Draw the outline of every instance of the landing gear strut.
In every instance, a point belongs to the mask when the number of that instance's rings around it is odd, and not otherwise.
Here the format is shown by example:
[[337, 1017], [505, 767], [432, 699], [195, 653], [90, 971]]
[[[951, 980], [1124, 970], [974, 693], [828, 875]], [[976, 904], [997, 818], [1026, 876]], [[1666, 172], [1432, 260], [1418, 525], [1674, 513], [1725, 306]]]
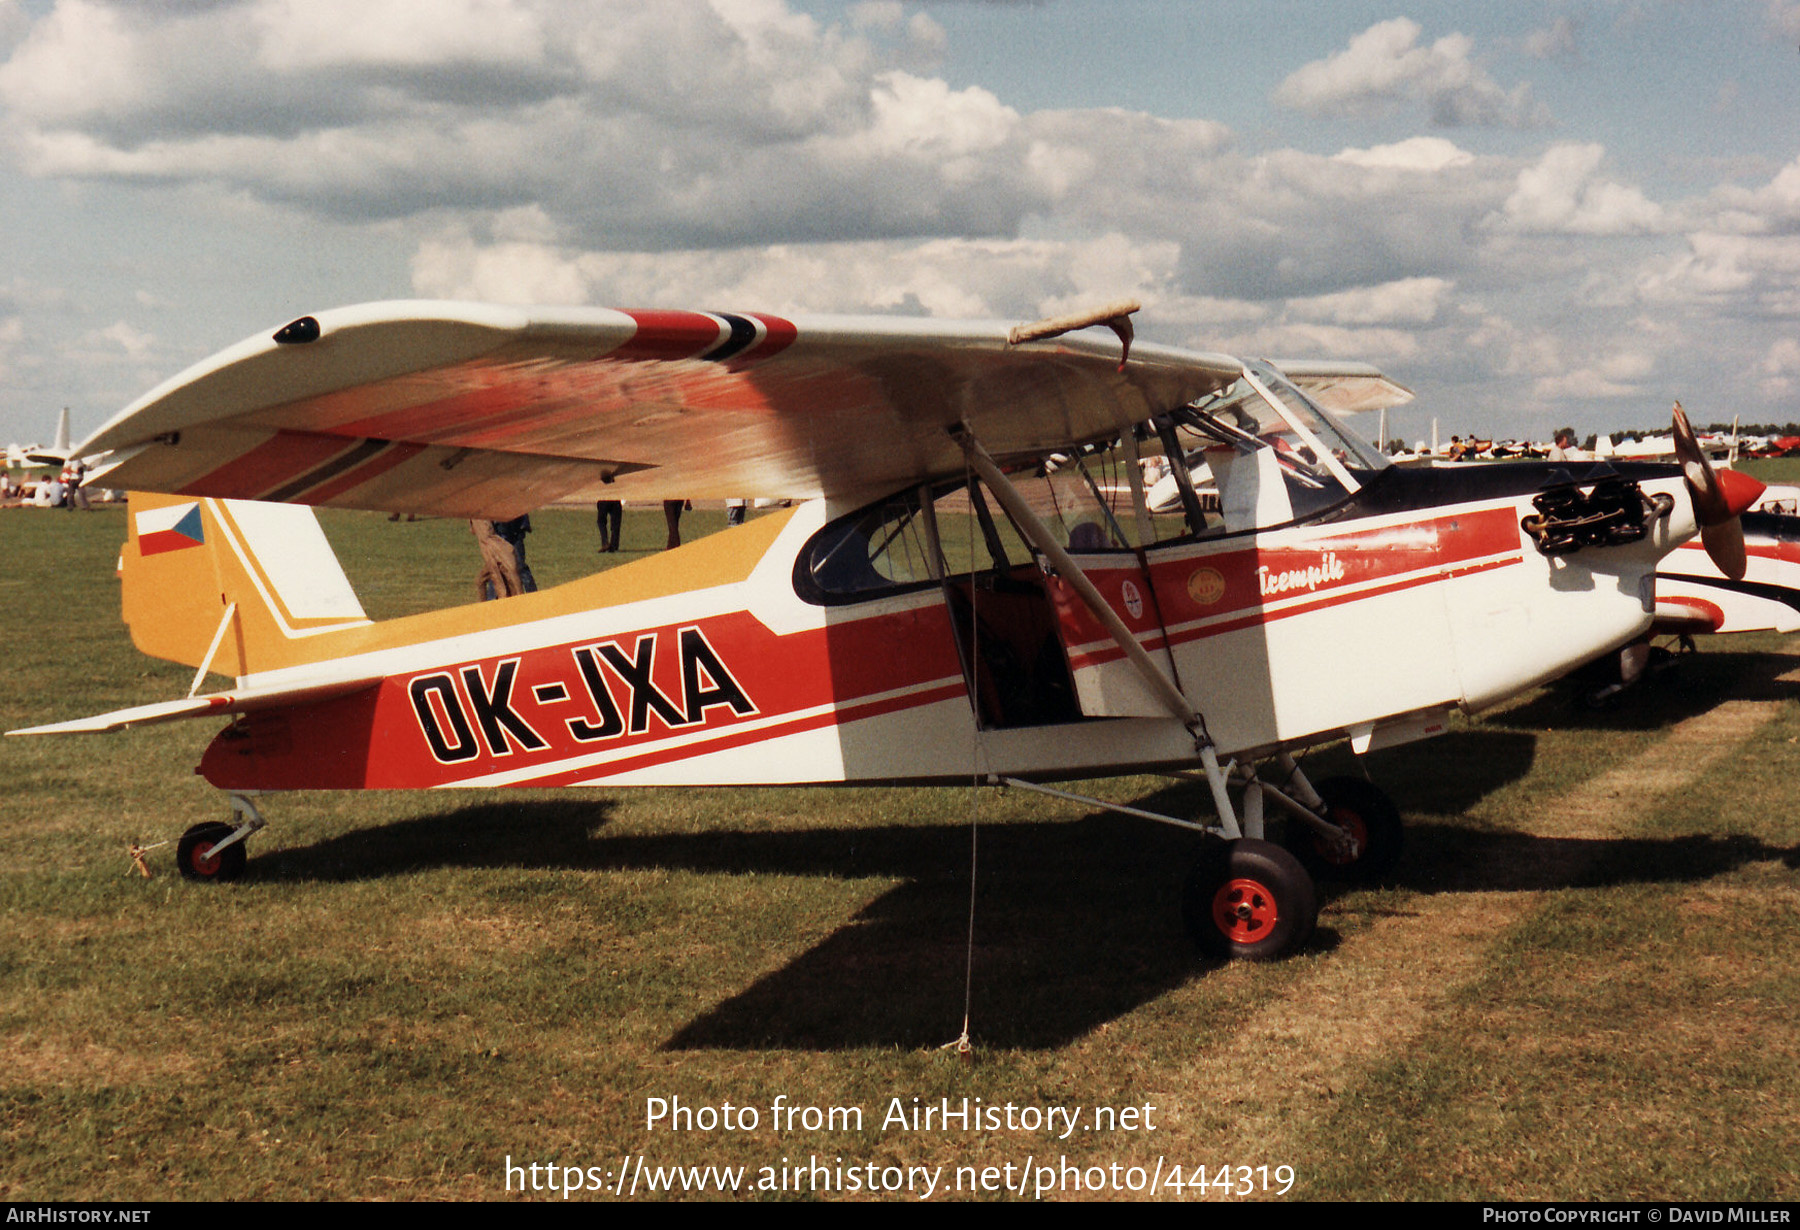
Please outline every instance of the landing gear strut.
[[198, 881], [227, 882], [241, 878], [247, 863], [246, 839], [266, 824], [247, 795], [233, 794], [231, 799], [236, 825], [220, 822], [204, 822], [193, 826], [184, 833], [177, 846], [177, 861], [180, 874], [185, 878]]
[[[1203, 833], [1202, 854], [1182, 889], [1182, 917], [1190, 934], [1205, 954], [1220, 959], [1266, 960], [1290, 954], [1308, 941], [1318, 917], [1314, 875], [1368, 882], [1382, 879], [1398, 861], [1402, 843], [1400, 815], [1388, 797], [1374, 785], [1355, 778], [1330, 778], [1315, 789], [1288, 753], [1276, 755], [1280, 784], [1263, 780], [1254, 764], [1220, 763], [1211, 746], [1202, 744], [1198, 754], [1204, 773], [1170, 772], [1177, 779], [1207, 784], [1219, 816], [1211, 824], [1126, 806], [1012, 777], [991, 777], [990, 781]], [[1270, 803], [1287, 816], [1287, 848], [1265, 839], [1264, 810]], [[1235, 804], [1228, 788], [1238, 787], [1242, 806]]]
[[[1327, 779], [1316, 790], [1288, 753], [1276, 756], [1281, 785], [1262, 780], [1254, 765], [1221, 765], [1203, 749], [1201, 759], [1220, 817], [1216, 833], [1226, 840], [1211, 842], [1183, 888], [1183, 915], [1187, 928], [1203, 952], [1218, 958], [1264, 960], [1294, 952], [1309, 939], [1318, 915], [1314, 879], [1333, 878], [1366, 883], [1380, 880], [1392, 870], [1402, 851], [1402, 827], [1399, 813], [1385, 793], [1366, 781], [1345, 777]], [[1263, 840], [1265, 804], [1287, 813], [1287, 849]], [[1234, 808], [1226, 787], [1241, 786], [1241, 808]]]

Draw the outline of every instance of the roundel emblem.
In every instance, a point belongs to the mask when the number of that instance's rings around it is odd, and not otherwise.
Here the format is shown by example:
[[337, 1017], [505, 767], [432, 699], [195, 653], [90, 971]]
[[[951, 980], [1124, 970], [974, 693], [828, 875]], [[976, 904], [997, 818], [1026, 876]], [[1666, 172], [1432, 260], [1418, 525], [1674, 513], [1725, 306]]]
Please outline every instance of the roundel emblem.
[[1216, 603], [1224, 594], [1226, 587], [1225, 579], [1219, 571], [1210, 567], [1203, 567], [1190, 574], [1186, 586], [1189, 595], [1196, 604], [1207, 606]]
[[1143, 604], [1140, 591], [1133, 581], [1128, 579], [1123, 581], [1121, 591], [1123, 600], [1127, 611], [1133, 619], [1141, 618], [1143, 610]]

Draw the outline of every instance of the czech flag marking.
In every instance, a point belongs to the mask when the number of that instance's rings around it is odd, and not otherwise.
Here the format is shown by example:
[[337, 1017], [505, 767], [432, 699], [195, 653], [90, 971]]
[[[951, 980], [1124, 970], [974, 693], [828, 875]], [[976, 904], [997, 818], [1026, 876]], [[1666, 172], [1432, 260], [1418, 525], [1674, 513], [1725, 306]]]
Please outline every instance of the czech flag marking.
[[204, 545], [202, 518], [199, 504], [195, 502], [147, 510], [134, 514], [138, 545], [142, 557]]

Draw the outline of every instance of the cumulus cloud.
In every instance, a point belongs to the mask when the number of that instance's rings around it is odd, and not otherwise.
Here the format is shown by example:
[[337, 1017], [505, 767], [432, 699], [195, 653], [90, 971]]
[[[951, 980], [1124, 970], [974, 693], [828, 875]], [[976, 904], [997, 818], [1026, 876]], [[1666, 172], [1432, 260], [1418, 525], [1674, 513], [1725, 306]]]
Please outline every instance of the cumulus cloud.
[[1724, 185], [1697, 207], [1704, 229], [1729, 231], [1747, 234], [1800, 233], [1800, 158], [1779, 170], [1766, 185], [1756, 188], [1746, 188], [1736, 185]]
[[1474, 155], [1462, 150], [1449, 140], [1435, 137], [1414, 137], [1395, 143], [1363, 149], [1348, 148], [1333, 156], [1336, 160], [1363, 167], [1400, 169], [1427, 172], [1468, 165], [1474, 162]]
[[[1028, 110], [1007, 93], [936, 73], [950, 36], [916, 5], [877, 0], [846, 6], [835, 25], [789, 9], [786, 0], [447, 0], [431, 7], [395, 0], [61, 0], [32, 10], [0, 0], [0, 142], [15, 165], [54, 180], [179, 187], [184, 209], [207, 203], [328, 232], [390, 235], [409, 252], [412, 294], [500, 301], [1038, 318], [1126, 296], [1141, 299], [1140, 336], [1210, 350], [1365, 358], [1453, 383], [1471, 405], [1612, 401], [1649, 388], [1660, 372], [1645, 357], [1697, 353], [1702, 324], [1732, 312], [1780, 327], [1800, 310], [1800, 160], [1757, 182], [1658, 204], [1611, 166], [1601, 143], [1488, 134], [1450, 141], [1441, 125], [1531, 126], [1549, 120], [1525, 84], [1502, 88], [1461, 33], [1429, 41], [1411, 20], [1382, 22], [1284, 80], [1276, 100], [1316, 115], [1384, 114], [1334, 155], [1288, 147], [1259, 127], [1242, 136], [1214, 120], [1105, 108]], [[204, 349], [164, 324], [186, 291], [100, 305], [87, 295], [60, 363], [122, 372]], [[1772, 335], [1727, 356], [1765, 382], [1800, 380]], [[1577, 28], [1554, 22], [1504, 40], [1506, 49], [1555, 58], [1576, 51]], [[1649, 348], [1633, 315], [1646, 307], [1679, 330]], [[0, 287], [0, 320], [24, 309]]]
[[914, 71], [923, 71], [939, 63], [948, 45], [947, 31], [926, 13], [920, 12], [909, 15], [900, 0], [863, 0], [850, 7], [847, 14], [852, 26], [860, 32], [883, 38], [901, 66]]
[[1404, 103], [1424, 106], [1433, 125], [1535, 127], [1550, 123], [1549, 111], [1534, 100], [1525, 82], [1506, 92], [1471, 59], [1473, 40], [1459, 33], [1447, 35], [1429, 46], [1419, 45], [1421, 27], [1410, 19], [1398, 18], [1376, 24], [1351, 39], [1345, 50], [1296, 70], [1276, 88], [1273, 101], [1314, 115], [1349, 116], [1390, 110]]
[[666, 253], [595, 251], [520, 242], [490, 244], [462, 231], [447, 231], [421, 244], [412, 269], [414, 292], [424, 297], [467, 298], [519, 303], [598, 303], [649, 306], [715, 305], [790, 313], [887, 313], [963, 317], [1037, 318], [1125, 296], [1137, 296], [1153, 311], [1174, 297], [1171, 287], [1177, 249], [1167, 243], [1135, 243], [1116, 233], [1078, 240], [974, 239], [824, 243]]
[[1404, 364], [1420, 357], [1425, 350], [1424, 339], [1405, 329], [1366, 327], [1353, 328], [1277, 317], [1238, 331], [1228, 331], [1195, 339], [1195, 345], [1232, 354], [1280, 359], [1343, 359], [1381, 364]]
[[1524, 39], [1521, 44], [1524, 51], [1534, 58], [1546, 60], [1562, 60], [1578, 58], [1577, 35], [1579, 25], [1572, 19], [1564, 14], [1553, 19], [1548, 26], [1531, 32]]
[[1548, 401], [1558, 398], [1613, 399], [1640, 396], [1644, 391], [1643, 381], [1654, 372], [1656, 364], [1652, 354], [1632, 347], [1612, 352], [1539, 379], [1534, 388], [1535, 393]]
[[1640, 278], [1639, 291], [1643, 298], [1662, 304], [1705, 303], [1740, 315], [1792, 319], [1800, 316], [1800, 236], [1768, 236], [1698, 232], [1686, 236], [1688, 251], [1659, 261]]
[[453, 0], [427, 7], [405, 0], [231, 0], [170, 14], [85, 0], [62, 0], [0, 68], [0, 90], [17, 159], [37, 176], [215, 185], [256, 198], [348, 219], [404, 218], [446, 209], [469, 211], [541, 208], [574, 235], [636, 248], [805, 240], [848, 235], [1004, 234], [1051, 203], [1057, 160], [1027, 136], [1020, 115], [980, 87], [957, 88], [896, 66], [942, 47], [943, 32], [931, 19], [879, 4], [858, 10], [866, 26], [894, 25], [882, 47], [768, 0], [607, 0], [573, 7], [546, 0]]
[[30, 29], [31, 17], [26, 11], [21, 0], [0, 0], [0, 53], [9, 52], [13, 46], [23, 38]]
[[1237, 156], [1219, 159], [1206, 180], [1190, 189], [1188, 202], [1170, 215], [1178, 222], [1171, 234], [1182, 242], [1184, 288], [1195, 293], [1262, 299], [1300, 298], [1414, 277], [1454, 278], [1483, 259], [1479, 220], [1500, 206], [1511, 186], [1511, 167], [1506, 162], [1451, 159], [1434, 171], [1377, 159], [1375, 164], [1284, 149], [1252, 158]]
[[25, 336], [21, 319], [15, 317], [0, 317], [0, 376], [11, 378], [14, 374], [16, 357], [16, 353]]
[[273, 0], [250, 11], [263, 67], [278, 72], [375, 67], [407, 69], [537, 64], [544, 56], [547, 30], [535, 12], [505, 0], [434, 0], [430, 6], [398, 0]]
[[[1500, 204], [1504, 179], [1450, 142], [1424, 136], [1328, 159], [1289, 151], [1247, 157], [1221, 123], [1107, 109], [1021, 113], [990, 91], [895, 67], [866, 36], [929, 43], [939, 37], [896, 3], [857, 5], [846, 28], [825, 27], [775, 0], [675, 0], [648, 6], [617, 0], [573, 7], [542, 0], [452, 0], [431, 10], [432, 30], [404, 0], [359, 0], [366, 22], [308, 22], [299, 0], [225, 0], [172, 13], [85, 0], [63, 0], [0, 70], [14, 149], [41, 176], [206, 185], [342, 220], [451, 217], [464, 233], [513, 254], [516, 286], [492, 270], [472, 282], [508, 297], [574, 293], [569, 276], [527, 254], [538, 250], [660, 252], [762, 245], [1017, 238], [1039, 221], [1089, 237], [1114, 232], [1178, 251], [1175, 295], [1215, 301], [1299, 297], [1416, 276], [1447, 276], [1468, 260], [1468, 226]], [[1437, 65], [1449, 51], [1415, 49]]]
[[130, 358], [139, 359], [146, 356], [155, 342], [154, 336], [121, 320], [97, 331], [92, 335], [94, 339], [114, 344]]
[[1759, 390], [1769, 399], [1786, 398], [1790, 396], [1795, 385], [1796, 376], [1800, 374], [1800, 342], [1791, 337], [1782, 337], [1769, 346], [1760, 365], [1762, 375], [1758, 383]]
[[1519, 172], [1516, 185], [1503, 206], [1502, 226], [1515, 231], [1593, 235], [1617, 235], [1656, 230], [1663, 224], [1663, 211], [1636, 189], [1600, 177], [1599, 170], [1606, 153], [1602, 145], [1565, 143], [1552, 146], [1537, 163]]
[[1420, 277], [1289, 301], [1288, 310], [1296, 316], [1343, 325], [1428, 324], [1437, 318], [1455, 283], [1442, 278]]
[[1789, 337], [1779, 339], [1769, 347], [1762, 364], [1762, 370], [1772, 375], [1784, 375], [1792, 373], [1800, 373], [1800, 340]]

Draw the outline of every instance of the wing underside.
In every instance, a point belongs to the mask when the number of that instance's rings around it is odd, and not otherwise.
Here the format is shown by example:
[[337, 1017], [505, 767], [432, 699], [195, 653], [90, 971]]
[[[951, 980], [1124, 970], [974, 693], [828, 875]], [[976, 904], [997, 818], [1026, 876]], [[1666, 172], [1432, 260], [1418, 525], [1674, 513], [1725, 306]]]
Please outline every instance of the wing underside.
[[386, 303], [328, 312], [240, 344], [169, 381], [107, 423], [81, 450], [115, 449], [114, 462], [93, 478], [103, 485], [201, 495], [464, 516], [508, 516], [557, 500], [816, 496], [872, 491], [961, 471], [964, 458], [946, 430], [966, 421], [998, 456], [1033, 454], [1101, 437], [1214, 391], [1237, 377], [1241, 364], [1229, 357], [1139, 344], [1121, 365], [1119, 340], [1099, 329], [1014, 346], [1004, 322], [951, 322], [911, 318], [795, 318], [691, 312], [513, 308], [441, 303]]
[[1331, 411], [1348, 414], [1391, 408], [1413, 401], [1414, 393], [1369, 364], [1331, 360], [1275, 360], [1274, 365], [1311, 398]]

